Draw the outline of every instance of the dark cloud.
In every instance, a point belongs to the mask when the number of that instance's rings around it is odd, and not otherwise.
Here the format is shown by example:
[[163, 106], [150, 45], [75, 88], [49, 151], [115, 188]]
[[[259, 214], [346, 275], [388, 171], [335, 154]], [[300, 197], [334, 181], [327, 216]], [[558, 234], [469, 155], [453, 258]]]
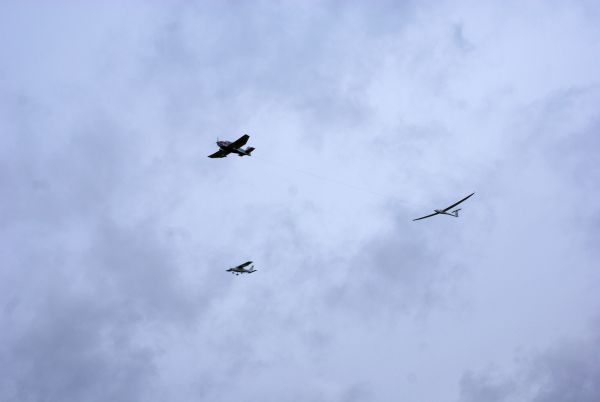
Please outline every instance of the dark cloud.
[[518, 371], [512, 374], [492, 377], [489, 372], [474, 373], [470, 372], [463, 374], [460, 385], [461, 393], [460, 401], [468, 402], [481, 400], [498, 401], [528, 400], [538, 402], [552, 402], [565, 401], [592, 402], [600, 399], [600, 388], [597, 379], [600, 374], [600, 337], [597, 326], [589, 337], [577, 340], [563, 341], [543, 352], [526, 359], [522, 359], [518, 366]]
[[533, 400], [537, 402], [546, 402], [571, 401], [590, 402], [600, 400], [600, 386], [597, 380], [600, 375], [600, 365], [599, 361], [600, 351], [600, 337], [596, 334], [593, 338], [585, 340], [566, 343], [559, 345], [537, 358], [533, 363], [529, 373], [533, 386], [537, 391]]
[[[193, 321], [202, 307], [203, 294], [191, 304], [190, 296], [180, 279], [174, 257], [164, 244], [161, 230], [151, 218], [141, 222], [115, 222], [114, 218], [121, 213], [121, 195], [129, 186], [129, 177], [137, 175], [132, 162], [136, 161], [135, 139], [129, 137], [117, 119], [107, 113], [88, 114], [85, 107], [71, 111], [75, 116], [57, 127], [54, 120], [64, 117], [56, 106], [44, 105], [24, 95], [19, 97], [4, 96], [4, 102], [12, 107], [2, 120], [11, 124], [13, 142], [3, 150], [1, 183], [3, 187], [0, 236], [4, 245], [2, 277], [3, 327], [9, 329], [2, 334], [2, 399], [9, 401], [92, 401], [106, 398], [117, 401], [147, 399], [156, 375], [155, 358], [158, 351], [148, 340], [165, 332], [172, 323]], [[151, 327], [154, 335], [145, 334]]]
[[7, 247], [3, 277], [4, 310], [2, 327], [11, 328], [2, 335], [3, 399], [19, 401], [99, 400], [105, 398], [120, 401], [144, 399], [156, 374], [154, 365], [155, 347], [147, 345], [145, 332], [155, 325], [151, 331], [161, 333], [172, 323], [193, 320], [203, 304], [190, 304], [190, 297], [177, 275], [178, 268], [152, 223], [125, 225], [115, 223], [110, 216], [114, 206], [111, 196], [120, 183], [119, 174], [126, 170], [118, 139], [103, 132], [96, 143], [92, 129], [84, 146], [76, 142], [63, 148], [58, 155], [48, 156], [41, 152], [20, 150], [9, 164], [15, 174], [3, 183], [11, 195], [5, 198], [3, 242]]
[[441, 305], [452, 292], [453, 285], [461, 276], [461, 269], [449, 261], [444, 261], [442, 250], [433, 250], [428, 247], [426, 238], [415, 228], [409, 229], [399, 221], [392, 232], [383, 233], [370, 240], [364, 247], [348, 255], [348, 259], [344, 263], [330, 264], [349, 273], [340, 284], [327, 292], [326, 304], [351, 311], [371, 318], [408, 313], [419, 315]]
[[[598, 95], [598, 88], [594, 85], [586, 88], [570, 89], [553, 94], [530, 105], [524, 112], [527, 118], [517, 119], [519, 128], [524, 131], [519, 149], [528, 156], [510, 155], [505, 160], [524, 176], [523, 181], [528, 184], [522, 191], [544, 198], [547, 205], [559, 215], [554, 219], [560, 222], [560, 235], [554, 249], [568, 242], [568, 258], [556, 260], [557, 275], [547, 271], [536, 280], [537, 291], [557, 279], [557, 289], [550, 293], [566, 302], [581, 296], [582, 303], [573, 312], [589, 317], [599, 301], [592, 290], [597, 286], [599, 277], [590, 270], [588, 264], [597, 257], [597, 250], [591, 245], [597, 237], [597, 217], [600, 212], [589, 197], [595, 197], [593, 190], [599, 183], [595, 155], [584, 150], [597, 145], [598, 113], [586, 108]], [[597, 378], [600, 365], [596, 364], [600, 348], [598, 326], [594, 325], [587, 336], [555, 341], [546, 349], [538, 343], [529, 348], [543, 352], [517, 353], [514, 372], [488, 369], [464, 372], [460, 382], [460, 401], [490, 400], [495, 401], [592, 401], [600, 398], [599, 389], [592, 378]], [[548, 314], [552, 328], [565, 324], [558, 324], [554, 317], [560, 306], [547, 305], [536, 309], [537, 314]], [[542, 183], [534, 183], [526, 176], [541, 169], [549, 172], [551, 178]], [[567, 290], [570, 282], [581, 281], [590, 283], [574, 294]], [[540, 221], [529, 214], [519, 217], [530, 225], [540, 225]], [[568, 261], [578, 254], [584, 267], [581, 271]], [[515, 175], [507, 182], [512, 187], [522, 180]], [[529, 241], [531, 251], [539, 246], [534, 242]], [[590, 205], [584, 212], [580, 205]], [[552, 252], [547, 248], [541, 255]], [[522, 303], [519, 308], [527, 308]]]
[[515, 386], [510, 382], [493, 377], [492, 373], [488, 372], [477, 373], [467, 372], [462, 377], [460, 382], [461, 402], [473, 402], [480, 401], [501, 402], [506, 400], [514, 391]]
[[[147, 392], [155, 373], [153, 362], [154, 351], [136, 343], [134, 334], [141, 318], [121, 303], [103, 300], [102, 293], [93, 298], [66, 289], [58, 283], [47, 283], [35, 302], [21, 298], [9, 316], [2, 319], [6, 325], [11, 325], [11, 329], [3, 338], [2, 391], [3, 399], [9, 401], [99, 400], [105, 397], [120, 401], [142, 398]], [[13, 319], [11, 315], [29, 316], [29, 320]]]

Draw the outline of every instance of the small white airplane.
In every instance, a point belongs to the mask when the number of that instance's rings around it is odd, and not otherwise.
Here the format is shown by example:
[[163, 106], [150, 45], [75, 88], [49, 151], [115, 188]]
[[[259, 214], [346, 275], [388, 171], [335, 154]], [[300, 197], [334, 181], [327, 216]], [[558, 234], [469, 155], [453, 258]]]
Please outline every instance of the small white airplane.
[[249, 274], [255, 272], [254, 265], [250, 266], [250, 268], [246, 269], [244, 268], [253, 263], [251, 262], [253, 261], [248, 261], [238, 266], [230, 268], [225, 271], [230, 272], [236, 275], [247, 273]]
[[449, 212], [448, 211], [455, 207], [469, 198], [476, 193], [473, 193], [448, 207], [444, 209], [435, 209], [433, 214], [428, 215], [418, 218], [412, 220], [415, 221], [431, 217], [437, 215], [441, 214], [448, 215], [455, 217], [458, 217], [458, 213], [461, 209], [460, 208]]

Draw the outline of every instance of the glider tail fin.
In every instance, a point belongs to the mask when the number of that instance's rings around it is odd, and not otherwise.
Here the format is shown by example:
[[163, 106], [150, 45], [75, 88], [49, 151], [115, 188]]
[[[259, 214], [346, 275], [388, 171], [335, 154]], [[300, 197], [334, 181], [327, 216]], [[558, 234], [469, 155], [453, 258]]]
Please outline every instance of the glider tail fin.
[[256, 149], [253, 147], [247, 147], [245, 150], [245, 152], [249, 155], [251, 155], [252, 151]]
[[457, 209], [453, 211], [452, 210], [452, 215], [453, 213], [455, 217], [458, 217], [459, 215], [459, 211], [462, 209], [459, 209], [461, 208]]

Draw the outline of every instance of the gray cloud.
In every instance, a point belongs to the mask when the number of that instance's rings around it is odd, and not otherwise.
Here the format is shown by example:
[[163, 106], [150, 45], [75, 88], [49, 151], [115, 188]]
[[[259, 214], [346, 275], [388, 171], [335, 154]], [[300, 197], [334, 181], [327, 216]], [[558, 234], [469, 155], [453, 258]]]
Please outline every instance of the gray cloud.
[[494, 378], [487, 372], [474, 373], [470, 372], [464, 374], [461, 380], [461, 396], [460, 401], [474, 401], [479, 400], [502, 401], [529, 400], [539, 402], [578, 401], [586, 402], [596, 401], [600, 396], [600, 389], [596, 380], [600, 372], [600, 365], [597, 358], [600, 351], [600, 343], [596, 326], [590, 336], [576, 340], [562, 341], [545, 351], [527, 358], [522, 358], [515, 373]]
[[494, 378], [491, 373], [487, 372], [478, 373], [468, 372], [462, 375], [460, 383], [461, 395], [461, 401], [468, 402], [482, 401], [499, 402], [505, 401], [515, 390], [514, 384], [508, 381]]
[[27, 401], [50, 400], [100, 400], [100, 395], [115, 400], [143, 399], [151, 385], [148, 381], [156, 375], [153, 360], [157, 349], [143, 341], [148, 337], [137, 335], [159, 322], [158, 332], [165, 325], [190, 319], [200, 308], [191, 306], [189, 296], [178, 278], [175, 260], [156, 235], [154, 223], [118, 224], [110, 217], [116, 205], [111, 199], [118, 190], [121, 182], [119, 174], [126, 170], [127, 159], [116, 134], [99, 123], [96, 129], [86, 130], [86, 142], [75, 141], [53, 154], [46, 150], [34, 151], [17, 148], [12, 160], [5, 159], [12, 175], [5, 176], [2, 241], [6, 248], [3, 287], [4, 303], [3, 326], [10, 329], [2, 335], [3, 400]]
[[575, 401], [590, 402], [600, 399], [600, 388], [597, 379], [600, 374], [600, 365], [597, 358], [600, 352], [600, 339], [596, 336], [591, 339], [559, 345], [537, 359], [532, 366], [530, 374], [537, 390], [537, 394], [533, 400], [541, 402], [568, 401]]

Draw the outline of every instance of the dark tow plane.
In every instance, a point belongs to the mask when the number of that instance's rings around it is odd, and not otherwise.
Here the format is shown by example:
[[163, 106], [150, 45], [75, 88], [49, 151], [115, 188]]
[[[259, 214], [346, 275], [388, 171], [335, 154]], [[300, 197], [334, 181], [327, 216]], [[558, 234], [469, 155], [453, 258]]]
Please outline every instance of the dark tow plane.
[[449, 212], [448, 211], [457, 206], [475, 194], [474, 192], [466, 197], [448, 207], [444, 209], [435, 209], [433, 214], [428, 215], [418, 218], [412, 220], [415, 221], [435, 216], [440, 214], [453, 216], [454, 217], [458, 217], [458, 213], [461, 209], [460, 208]]
[[250, 137], [246, 134], [245, 134], [234, 142], [226, 141], [217, 141], [216, 143], [220, 149], [216, 152], [208, 156], [210, 158], [221, 158], [225, 157], [231, 153], [235, 153], [241, 157], [244, 156], [251, 156], [252, 151], [256, 148], [250, 147], [245, 148], [241, 148], [246, 144]]
[[236, 275], [247, 273], [249, 274], [255, 272], [254, 266], [249, 266], [251, 267], [247, 269], [244, 267], [246, 267], [251, 264], [252, 264], [252, 261], [248, 261], [238, 266], [230, 268], [225, 271], [230, 272], [231, 272]]

